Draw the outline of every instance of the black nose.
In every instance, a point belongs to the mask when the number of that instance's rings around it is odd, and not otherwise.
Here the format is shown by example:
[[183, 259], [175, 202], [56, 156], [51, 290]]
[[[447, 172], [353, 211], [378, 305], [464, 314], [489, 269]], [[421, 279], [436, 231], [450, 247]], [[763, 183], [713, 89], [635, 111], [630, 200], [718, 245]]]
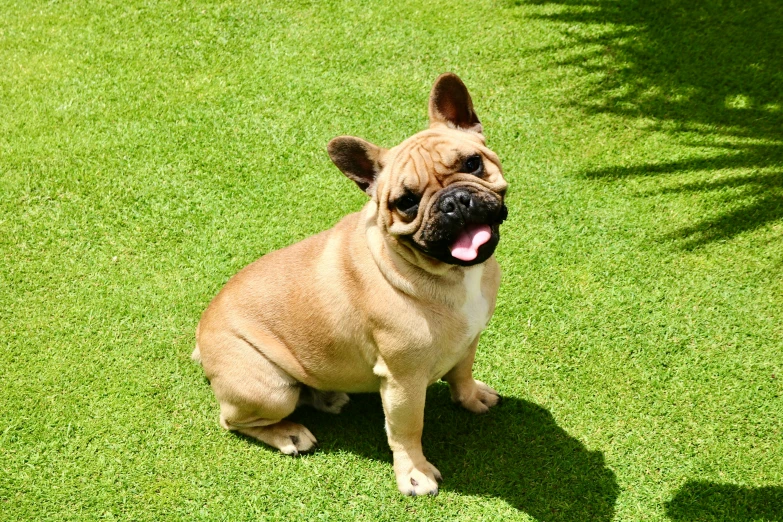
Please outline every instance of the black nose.
[[439, 208], [442, 212], [451, 217], [456, 217], [460, 215], [466, 215], [472, 204], [472, 198], [471, 193], [466, 190], [458, 189], [442, 197], [438, 205]]

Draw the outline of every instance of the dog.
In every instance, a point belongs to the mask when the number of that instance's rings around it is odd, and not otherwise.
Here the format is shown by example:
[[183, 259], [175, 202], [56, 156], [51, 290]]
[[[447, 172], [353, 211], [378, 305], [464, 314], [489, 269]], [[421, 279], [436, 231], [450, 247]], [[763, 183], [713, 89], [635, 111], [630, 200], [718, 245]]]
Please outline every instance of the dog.
[[499, 238], [499, 226], [507, 217], [505, 198], [507, 187], [498, 156], [488, 148], [468, 90], [458, 75], [447, 73], [437, 77], [429, 97], [429, 127], [388, 150], [356, 137], [340, 136], [328, 142], [328, 154], [335, 165], [371, 198], [361, 211], [346, 216], [332, 228], [287, 247], [265, 255], [233, 276], [206, 308], [197, 327], [194, 360], [200, 362], [220, 406], [221, 427], [251, 436], [292, 456], [312, 449], [317, 440], [305, 426], [286, 420], [298, 405], [306, 404], [336, 414], [349, 400], [347, 393], [380, 392], [398, 490], [407, 495], [437, 494], [441, 474], [424, 456], [421, 443], [426, 387], [442, 378], [449, 384], [452, 400], [473, 413], [482, 414], [499, 401], [498, 392], [472, 377], [472, 369], [479, 338], [494, 311], [501, 273], [494, 254]]

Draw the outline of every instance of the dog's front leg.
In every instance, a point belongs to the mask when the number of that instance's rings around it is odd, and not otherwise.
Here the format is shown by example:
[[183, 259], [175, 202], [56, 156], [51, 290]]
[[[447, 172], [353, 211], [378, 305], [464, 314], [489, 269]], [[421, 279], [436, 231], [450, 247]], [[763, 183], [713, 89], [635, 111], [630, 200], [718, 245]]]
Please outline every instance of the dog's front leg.
[[477, 346], [479, 341], [479, 336], [477, 336], [463, 359], [442, 378], [450, 385], [452, 400], [470, 411], [478, 414], [487, 412], [490, 408], [499, 402], [499, 394], [493, 389], [484, 383], [473, 378], [472, 370]]
[[438, 483], [441, 479], [441, 474], [423, 455], [421, 441], [427, 383], [425, 379], [410, 378], [399, 380], [387, 375], [381, 382], [381, 395], [385, 416], [388, 441], [393, 452], [395, 473], [398, 487], [402, 493], [413, 496], [426, 494], [438, 495]]

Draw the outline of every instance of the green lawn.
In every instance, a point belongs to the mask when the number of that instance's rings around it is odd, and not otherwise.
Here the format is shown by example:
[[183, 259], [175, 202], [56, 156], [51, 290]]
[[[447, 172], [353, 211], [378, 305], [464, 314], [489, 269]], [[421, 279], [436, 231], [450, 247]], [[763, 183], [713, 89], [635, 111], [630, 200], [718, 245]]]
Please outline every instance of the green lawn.
[[[534, 0], [309, 2], [223, 1], [0, 1], [0, 520], [296, 520], [783, 521], [783, 5], [775, 0]], [[491, 146], [500, 154], [510, 185], [510, 213], [496, 257], [505, 271], [495, 315], [479, 346], [475, 374], [502, 393], [505, 401], [486, 416], [476, 417], [450, 404], [446, 387], [436, 384], [428, 395], [423, 449], [446, 478], [438, 498], [405, 498], [396, 491], [378, 397], [357, 396], [338, 418], [307, 409], [296, 413], [322, 443], [317, 453], [294, 459], [220, 429], [216, 403], [199, 367], [189, 361], [199, 314], [226, 280], [252, 259], [328, 227], [363, 204], [365, 196], [330, 163], [324, 147], [332, 136], [351, 133], [389, 147], [426, 126], [426, 96], [438, 73], [456, 71], [469, 87]]]

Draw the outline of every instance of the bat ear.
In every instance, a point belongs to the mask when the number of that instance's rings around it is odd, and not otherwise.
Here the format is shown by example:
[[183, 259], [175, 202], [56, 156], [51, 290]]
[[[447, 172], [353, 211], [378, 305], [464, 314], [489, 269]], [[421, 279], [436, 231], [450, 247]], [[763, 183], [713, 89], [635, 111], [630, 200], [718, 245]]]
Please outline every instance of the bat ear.
[[474, 110], [471, 98], [466, 86], [456, 74], [450, 73], [444, 73], [437, 78], [431, 91], [428, 110], [430, 121], [430, 127], [445, 125], [449, 127], [472, 132], [482, 133], [482, 126]]
[[327, 148], [331, 160], [343, 174], [352, 180], [365, 192], [371, 197], [374, 193], [376, 180], [383, 167], [383, 159], [387, 150], [360, 138], [349, 136], [339, 136], [330, 141]]

